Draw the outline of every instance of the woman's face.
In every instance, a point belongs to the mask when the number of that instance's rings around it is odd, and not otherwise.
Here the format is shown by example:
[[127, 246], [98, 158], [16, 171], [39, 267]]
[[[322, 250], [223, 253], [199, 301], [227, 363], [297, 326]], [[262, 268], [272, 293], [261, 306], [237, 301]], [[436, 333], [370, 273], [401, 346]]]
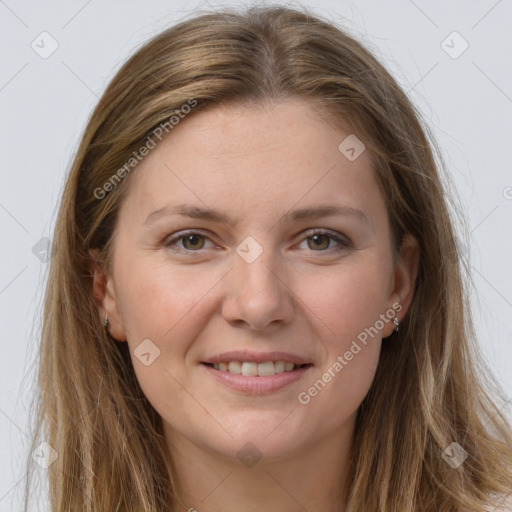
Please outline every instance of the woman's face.
[[[385, 204], [373, 173], [370, 156], [353, 136], [326, 123], [306, 104], [298, 100], [284, 100], [267, 107], [224, 106], [190, 115], [150, 152], [128, 179], [132, 181], [119, 213], [112, 255], [112, 271], [101, 299], [100, 313], [108, 313], [112, 337], [127, 341], [137, 377], [144, 393], [163, 419], [165, 434], [171, 444], [179, 439], [221, 455], [232, 456], [252, 449], [269, 458], [293, 454], [352, 429], [356, 411], [370, 388], [377, 366], [382, 338], [391, 335], [394, 315], [402, 319], [410, 299], [415, 266], [407, 252], [394, 264]], [[94, 288], [101, 289], [99, 276]]]

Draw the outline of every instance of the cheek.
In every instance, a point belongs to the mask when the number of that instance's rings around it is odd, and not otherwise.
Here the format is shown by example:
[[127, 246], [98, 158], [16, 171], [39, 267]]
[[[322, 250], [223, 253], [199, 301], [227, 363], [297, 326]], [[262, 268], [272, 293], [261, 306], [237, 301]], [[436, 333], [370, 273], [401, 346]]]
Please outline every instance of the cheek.
[[[132, 362], [137, 379], [143, 392], [156, 410], [162, 415], [182, 408], [191, 400], [183, 385], [188, 379], [186, 365], [187, 353], [192, 343], [200, 334], [212, 313], [208, 299], [220, 277], [213, 271], [199, 273], [199, 267], [194, 266], [178, 268], [168, 263], [164, 264], [149, 256], [126, 262], [124, 266], [118, 265], [116, 293], [117, 291], [120, 315], [126, 332]], [[141, 356], [150, 353], [145, 362]], [[144, 351], [140, 350], [144, 346]]]
[[[323, 329], [318, 341], [323, 346], [324, 354], [320, 366], [300, 390], [297, 399], [310, 418], [322, 418], [321, 423], [313, 422], [313, 428], [323, 432], [329, 432], [335, 430], [355, 414], [370, 389], [378, 365], [381, 343], [379, 316], [383, 312], [384, 282], [379, 281], [380, 273], [369, 272], [367, 267], [366, 272], [357, 272], [355, 268], [350, 272], [339, 276], [331, 281], [328, 288], [320, 297], [324, 305], [321, 322], [330, 329]], [[322, 311], [320, 302], [318, 312]]]
[[160, 263], [153, 258], [149, 257], [139, 259], [124, 267], [117, 277], [120, 284], [117, 288], [121, 318], [127, 333], [128, 340], [133, 343], [139, 339], [149, 338], [161, 341], [171, 336], [175, 338], [180, 337], [172, 334], [183, 330], [190, 322], [190, 318], [195, 318], [197, 324], [197, 313], [201, 308], [202, 301], [219, 280], [215, 272], [202, 272], [198, 276], [198, 267], [182, 268], [178, 269], [174, 266]]
[[[390, 271], [381, 264], [368, 264], [362, 263], [342, 265], [334, 271], [326, 272], [325, 276], [315, 283], [313, 288], [309, 282], [309, 290], [314, 290], [313, 295], [309, 291], [308, 305], [315, 311], [326, 327], [325, 332], [327, 337], [337, 339], [337, 344], [343, 346], [347, 340], [354, 338], [367, 328], [374, 326], [380, 315], [385, 312], [389, 295]], [[379, 322], [378, 327], [382, 328]]]
[[321, 332], [318, 336], [318, 343], [323, 346], [324, 354], [321, 365], [311, 382], [311, 387], [302, 390], [307, 394], [302, 402], [308, 401], [315, 402], [314, 407], [327, 403], [336, 408], [332, 417], [344, 416], [357, 408], [365, 396], [373, 380], [378, 363], [384, 321], [390, 321], [382, 316], [386, 311], [389, 288], [389, 272], [381, 262], [372, 264], [357, 264], [341, 267], [318, 287], [315, 296], [309, 303], [320, 320], [319, 325]]

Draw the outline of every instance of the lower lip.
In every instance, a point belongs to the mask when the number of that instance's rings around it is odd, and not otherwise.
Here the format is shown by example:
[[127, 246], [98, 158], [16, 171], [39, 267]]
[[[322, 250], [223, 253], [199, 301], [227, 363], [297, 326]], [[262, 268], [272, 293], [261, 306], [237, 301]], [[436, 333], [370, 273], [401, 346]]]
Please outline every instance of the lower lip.
[[202, 364], [203, 367], [216, 379], [229, 387], [248, 394], [262, 394], [274, 392], [287, 386], [301, 379], [312, 365], [303, 366], [292, 371], [285, 372], [268, 376], [243, 376], [239, 374], [233, 374], [227, 371], [223, 371], [217, 370], [212, 367]]

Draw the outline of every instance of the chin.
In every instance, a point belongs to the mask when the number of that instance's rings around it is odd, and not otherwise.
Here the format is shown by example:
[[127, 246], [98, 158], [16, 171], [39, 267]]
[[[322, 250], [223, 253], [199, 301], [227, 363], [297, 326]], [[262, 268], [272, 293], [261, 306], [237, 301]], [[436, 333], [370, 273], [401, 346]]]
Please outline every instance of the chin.
[[[259, 458], [263, 461], [273, 459], [277, 460], [285, 458], [298, 450], [307, 441], [304, 437], [305, 433], [304, 424], [298, 425], [292, 419], [293, 414], [289, 415], [289, 411], [285, 414], [262, 414], [258, 412], [247, 415], [238, 422], [230, 424], [226, 429], [232, 437], [225, 436], [216, 443], [210, 441], [212, 447], [227, 457], [236, 457], [243, 463], [245, 457]], [[259, 416], [259, 421], [253, 421], [246, 416]]]

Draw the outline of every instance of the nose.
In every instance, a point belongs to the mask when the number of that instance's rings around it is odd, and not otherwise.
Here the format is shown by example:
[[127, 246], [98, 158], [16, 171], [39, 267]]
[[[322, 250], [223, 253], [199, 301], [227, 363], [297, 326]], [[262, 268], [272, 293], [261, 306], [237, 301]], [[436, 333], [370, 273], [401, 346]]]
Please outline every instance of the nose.
[[237, 254], [234, 255], [234, 267], [226, 278], [227, 294], [222, 306], [222, 316], [228, 322], [239, 327], [244, 326], [253, 330], [272, 330], [290, 322], [293, 316], [294, 308], [294, 294], [285, 281], [285, 274], [282, 262], [276, 260], [270, 250], [264, 250], [251, 264]]

